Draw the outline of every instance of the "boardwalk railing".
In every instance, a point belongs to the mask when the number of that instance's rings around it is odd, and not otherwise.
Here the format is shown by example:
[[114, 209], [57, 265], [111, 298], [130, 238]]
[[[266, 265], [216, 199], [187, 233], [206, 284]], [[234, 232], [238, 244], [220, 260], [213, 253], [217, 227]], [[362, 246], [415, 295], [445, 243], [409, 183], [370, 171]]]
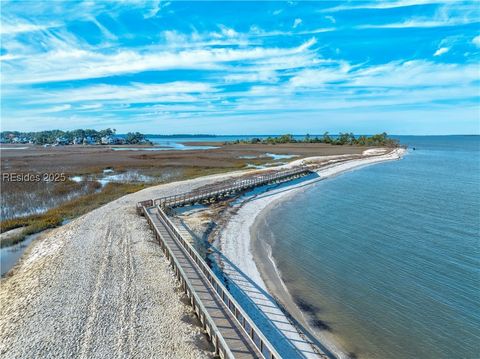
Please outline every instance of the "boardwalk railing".
[[275, 173], [264, 175], [258, 175], [252, 178], [238, 180], [229, 185], [211, 189], [199, 193], [191, 192], [158, 198], [153, 200], [149, 200], [138, 203], [137, 207], [139, 212], [141, 212], [141, 206], [149, 207], [159, 205], [164, 208], [196, 203], [210, 198], [221, 197], [232, 193], [241, 191], [272, 182], [299, 176], [310, 173], [311, 170], [305, 166], [299, 166], [292, 169], [281, 171]]
[[168, 244], [162, 238], [160, 234], [154, 225], [151, 216], [143, 206], [144, 214], [149, 224], [154, 230], [155, 236], [166, 256], [169, 260], [184, 291], [189, 299], [192, 306], [199, 319], [214, 345], [216, 354], [217, 354], [223, 359], [234, 359], [234, 355], [230, 350], [221, 333], [197, 294], [192, 284], [176, 258]]
[[[273, 359], [281, 359], [281, 357], [273, 346], [263, 334], [253, 321], [229, 292], [204, 260], [187, 240], [185, 240], [178, 230], [168, 217], [162, 210], [160, 206], [157, 207], [158, 214], [172, 236], [184, 249], [190, 257], [197, 265], [209, 282], [217, 295], [233, 315], [241, 327], [251, 339], [264, 358]], [[203, 315], [210, 322], [211, 329], [215, 332], [216, 340], [220, 342], [216, 345], [222, 344], [226, 345], [220, 333], [206, 311]], [[153, 224], [146, 208], [144, 206], [143, 210], [152, 228], [156, 228]], [[161, 237], [156, 229], [156, 236], [163, 242]], [[203, 306], [199, 305], [200, 310], [206, 310]], [[184, 282], [187, 283], [188, 278], [184, 277]], [[163, 243], [165, 248], [169, 250], [165, 243]], [[229, 354], [226, 349], [224, 355]], [[194, 293], [192, 289], [189, 290]]]
[[200, 271], [213, 289], [216, 295], [231, 313], [239, 325], [265, 359], [281, 359], [281, 357], [273, 346], [240, 305], [233, 297], [221, 281], [189, 242], [185, 240], [179, 231], [164, 212], [165, 208], [190, 204], [213, 198], [217, 198], [230, 195], [237, 192], [277, 181], [292, 179], [310, 173], [310, 169], [305, 166], [299, 166], [291, 169], [245, 179], [239, 179], [230, 184], [208, 189], [197, 193], [192, 192], [144, 201], [137, 204], [137, 211], [145, 216], [168, 259], [171, 263], [179, 280], [193, 307], [214, 345], [221, 358], [230, 358], [234, 357], [225, 340], [206, 309], [188, 278], [168, 244], [162, 237], [149, 212], [148, 208], [155, 207], [158, 218], [170, 235], [197, 266]]

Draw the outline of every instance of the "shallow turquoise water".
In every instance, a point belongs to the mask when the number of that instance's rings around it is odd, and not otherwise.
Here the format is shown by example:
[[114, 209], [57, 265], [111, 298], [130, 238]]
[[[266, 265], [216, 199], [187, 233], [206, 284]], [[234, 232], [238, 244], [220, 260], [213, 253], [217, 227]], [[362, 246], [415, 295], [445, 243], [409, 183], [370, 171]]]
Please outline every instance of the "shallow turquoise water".
[[301, 307], [308, 311], [318, 330], [328, 330], [340, 340], [345, 350], [360, 358], [478, 358], [480, 337], [480, 136], [449, 136], [445, 137], [401, 137], [402, 142], [415, 147], [403, 160], [371, 166], [317, 183], [289, 201], [275, 207], [259, 230], [259, 238], [271, 241], [273, 256], [290, 291]]

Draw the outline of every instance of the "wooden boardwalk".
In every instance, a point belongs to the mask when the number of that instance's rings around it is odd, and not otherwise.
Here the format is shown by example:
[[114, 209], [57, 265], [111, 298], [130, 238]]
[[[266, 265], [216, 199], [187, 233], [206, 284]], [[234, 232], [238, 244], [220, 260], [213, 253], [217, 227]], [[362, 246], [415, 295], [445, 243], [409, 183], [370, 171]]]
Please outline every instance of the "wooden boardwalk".
[[281, 357], [276, 350], [220, 280], [188, 241], [184, 239], [178, 230], [163, 210], [173, 207], [221, 199], [232, 194], [258, 186], [286, 181], [303, 176], [310, 173], [310, 169], [302, 166], [291, 169], [234, 180], [229, 184], [199, 191], [140, 202], [137, 205], [137, 212], [144, 215], [152, 228], [159, 243], [173, 267], [177, 277], [181, 284], [203, 326], [215, 347], [216, 353], [222, 358], [257, 358], [280, 359]]
[[263, 175], [256, 175], [238, 179], [232, 180], [230, 184], [217, 186], [199, 191], [195, 191], [139, 202], [137, 206], [138, 211], [141, 212], [141, 207], [159, 206], [163, 208], [190, 205], [204, 201], [213, 200], [217, 200], [245, 190], [271, 183], [278, 183], [291, 180], [311, 173], [312, 169], [305, 166], [297, 166], [297, 167], [272, 173], [268, 173]]
[[176, 231], [174, 226], [159, 207], [144, 208], [144, 213], [167, 257], [170, 261], [183, 288], [216, 349], [217, 354], [222, 358], [265, 358], [280, 359], [280, 356], [262, 334], [253, 322], [218, 280], [214, 274], [189, 243], [179, 240], [180, 233]]

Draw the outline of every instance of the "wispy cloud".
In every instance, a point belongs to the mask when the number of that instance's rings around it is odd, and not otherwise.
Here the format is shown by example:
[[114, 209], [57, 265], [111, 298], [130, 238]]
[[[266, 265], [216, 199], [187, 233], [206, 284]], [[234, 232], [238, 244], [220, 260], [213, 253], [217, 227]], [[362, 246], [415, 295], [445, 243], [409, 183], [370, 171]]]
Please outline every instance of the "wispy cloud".
[[480, 48], [480, 35], [475, 36], [472, 40], [472, 43], [476, 46]]
[[11, 63], [7, 60], [3, 66], [6, 71], [2, 72], [3, 82], [9, 84], [27, 84], [98, 78], [102, 77], [156, 70], [189, 69], [218, 69], [226, 63], [240, 61], [250, 61], [275, 58], [303, 53], [317, 42], [313, 38], [296, 47], [290, 48], [275, 48], [253, 47], [242, 49], [216, 48], [195, 49], [186, 51], [172, 52], [168, 51], [158, 52], [150, 48], [146, 48], [139, 50], [125, 50], [112, 53], [101, 53], [87, 49], [77, 48], [68, 48], [52, 51], [27, 58]]
[[2, 19], [0, 26], [0, 35], [16, 35], [22, 33], [32, 32], [45, 30], [56, 27], [61, 26], [55, 23], [43, 24], [39, 24], [29, 23], [23, 20], [13, 21], [7, 21]]
[[150, 84], [134, 83], [123, 85], [96, 85], [69, 89], [43, 91], [38, 95], [28, 100], [27, 103], [32, 104], [43, 104], [62, 103], [68, 100], [69, 104], [81, 102], [93, 102], [89, 105], [83, 105], [82, 109], [90, 109], [98, 107], [100, 103], [126, 103], [130, 104], [135, 103], [160, 102], [186, 102], [195, 101], [197, 98], [192, 95], [197, 94], [202, 95], [218, 91], [215, 87], [209, 84], [200, 82], [171, 82], [160, 84]]
[[434, 54], [434, 56], [440, 56], [446, 53], [451, 49], [447, 47], [442, 47], [438, 49], [437, 49]]
[[171, 3], [170, 1], [156, 0], [152, 0], [151, 3], [152, 5], [150, 9], [144, 14], [144, 18], [148, 19], [157, 16], [161, 10], [168, 7]]
[[424, 28], [445, 27], [449, 27], [479, 23], [480, 8], [470, 3], [459, 2], [457, 5], [452, 2], [445, 2], [434, 11], [433, 15], [429, 14], [421, 16], [411, 16], [403, 21], [381, 24], [363, 24], [358, 26], [358, 28], [371, 28], [376, 29], [390, 28], [394, 29], [409, 28]]
[[349, 3], [336, 6], [320, 10], [320, 12], [334, 12], [354, 10], [367, 9], [389, 9], [423, 5], [448, 3], [448, 0], [386, 0], [380, 0], [376, 1], [364, 1], [360, 2], [353, 1]]
[[445, 27], [449, 27], [461, 25], [465, 25], [479, 22], [478, 20], [468, 19], [452, 19], [440, 20], [418, 19], [410, 19], [405, 21], [396, 23], [382, 24], [373, 24], [359, 25], [358, 28], [367, 29], [385, 29], [418, 28], [426, 28]]
[[298, 18], [297, 17], [294, 21], [293, 26], [292, 26], [294, 29], [298, 27], [298, 26], [302, 24], [302, 19]]

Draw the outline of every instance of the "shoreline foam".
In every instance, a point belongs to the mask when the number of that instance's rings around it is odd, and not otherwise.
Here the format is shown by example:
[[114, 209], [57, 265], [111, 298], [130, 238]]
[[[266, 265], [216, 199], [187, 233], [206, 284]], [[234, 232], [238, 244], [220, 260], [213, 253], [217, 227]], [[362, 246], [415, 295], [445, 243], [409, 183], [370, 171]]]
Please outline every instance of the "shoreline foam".
[[[268, 247], [256, 238], [256, 229], [260, 220], [264, 219], [272, 207], [279, 204], [297, 192], [320, 180], [333, 177], [345, 172], [378, 163], [400, 159], [406, 151], [400, 147], [386, 154], [349, 160], [339, 163], [328, 165], [317, 170], [318, 177], [256, 195], [245, 203], [241, 205], [237, 213], [225, 226], [220, 234], [220, 241], [223, 254], [237, 267], [254, 282], [256, 286], [265, 290], [276, 299], [277, 305], [279, 304], [296, 319], [296, 323], [292, 323], [291, 318], [287, 318], [284, 312], [281, 322], [290, 321], [290, 327], [304, 327], [308, 328], [307, 332], [312, 332], [304, 313], [298, 308], [281, 278], [281, 274], [272, 257]], [[343, 352], [332, 336], [319, 336], [317, 332], [313, 340], [303, 338], [307, 342], [311, 341], [323, 351], [340, 358], [348, 358], [348, 354]], [[314, 157], [291, 162], [287, 166], [297, 165], [305, 161], [325, 160], [325, 157]], [[264, 310], [265, 299], [256, 293], [254, 300], [260, 309]], [[292, 329], [284, 325], [283, 329], [286, 334]], [[290, 333], [291, 339], [298, 340], [298, 331], [296, 336]], [[275, 312], [275, 320], [279, 321], [279, 315]], [[305, 343], [298, 342], [304, 349]], [[270, 312], [272, 306], [267, 306]], [[235, 240], [228, 240], [235, 237]], [[245, 288], [251, 291], [252, 288]]]

